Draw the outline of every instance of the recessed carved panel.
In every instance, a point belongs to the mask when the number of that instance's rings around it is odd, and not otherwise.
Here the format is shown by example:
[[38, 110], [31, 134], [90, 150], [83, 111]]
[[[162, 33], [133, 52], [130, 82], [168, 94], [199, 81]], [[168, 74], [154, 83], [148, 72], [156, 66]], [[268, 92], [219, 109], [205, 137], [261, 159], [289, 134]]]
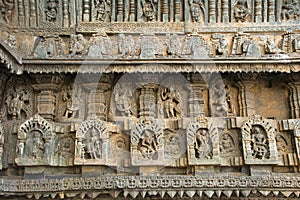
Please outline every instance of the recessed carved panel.
[[81, 123], [81, 124], [76, 133], [75, 152], [75, 158], [74, 163], [77, 165], [105, 165], [108, 159], [109, 145], [110, 141], [109, 140], [110, 133], [107, 129], [106, 122], [100, 120], [96, 118], [94, 119], [91, 118]]
[[268, 164], [278, 164], [278, 155], [277, 151], [275, 135], [276, 133], [271, 121], [263, 118], [258, 115], [254, 115], [244, 122], [243, 126], [241, 127], [245, 164], [263, 164], [261, 165]]
[[51, 165], [51, 159], [54, 153], [54, 139], [55, 133], [53, 132], [52, 125], [48, 122], [38, 115], [34, 116], [25, 122], [21, 125], [18, 131], [18, 139], [16, 147], [16, 157], [15, 162], [20, 166], [26, 166], [47, 165]]
[[220, 159], [219, 138], [219, 134], [218, 130], [212, 123], [209, 118], [201, 116], [194, 119], [193, 123], [190, 123], [187, 129], [187, 137], [188, 159], [188, 163], [191, 165], [216, 165], [220, 164]]
[[150, 121], [142, 120], [136, 124], [133, 128], [131, 132], [131, 157], [132, 165], [150, 166], [153, 165], [164, 165], [164, 142], [163, 137], [164, 133], [162, 128], [162, 124], [158, 121]]

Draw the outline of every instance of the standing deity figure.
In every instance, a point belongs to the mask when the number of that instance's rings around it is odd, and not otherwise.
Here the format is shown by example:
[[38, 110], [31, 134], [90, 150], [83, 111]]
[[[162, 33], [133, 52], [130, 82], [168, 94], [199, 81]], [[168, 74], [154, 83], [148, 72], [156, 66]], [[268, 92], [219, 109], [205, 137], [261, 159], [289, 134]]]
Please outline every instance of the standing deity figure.
[[281, 8], [281, 13], [282, 21], [286, 21], [290, 19], [291, 19], [293, 14], [297, 14], [295, 13], [298, 12], [297, 5], [297, 1], [295, 0], [284, 0]]
[[33, 159], [37, 159], [41, 157], [41, 153], [44, 152], [44, 142], [43, 142], [39, 132], [35, 131], [31, 134], [33, 134], [32, 145], [32, 153]]
[[102, 155], [101, 146], [100, 140], [97, 134], [97, 132], [95, 128], [92, 128], [91, 133], [91, 135], [87, 144], [87, 153], [89, 153], [92, 160], [93, 159], [100, 159]]
[[74, 85], [70, 84], [67, 89], [68, 90], [63, 93], [63, 100], [66, 101], [67, 105], [67, 107], [64, 116], [67, 119], [72, 118], [70, 119], [74, 119], [77, 116], [80, 109], [81, 100], [80, 97], [81, 90], [79, 88], [77, 92], [74, 92], [73, 90], [73, 86]]
[[257, 126], [254, 126], [252, 129], [252, 133], [253, 151], [253, 157], [256, 158], [261, 159], [265, 158], [268, 152], [268, 151], [267, 139], [261, 128]]
[[95, 0], [95, 8], [96, 12], [95, 15], [95, 19], [98, 20], [102, 22], [110, 22], [111, 18], [111, 1], [109, 0]]
[[203, 0], [189, 0], [190, 8], [191, 15], [192, 17], [192, 21], [195, 22], [201, 22], [201, 10], [204, 11], [204, 5], [202, 1]]
[[154, 159], [154, 155], [156, 154], [157, 150], [157, 142], [154, 135], [152, 131], [148, 130], [145, 130], [142, 138], [138, 148], [139, 148], [140, 151], [143, 157], [149, 159], [149, 160]]
[[141, 12], [142, 12], [145, 19], [145, 21], [156, 21], [157, 9], [155, 5], [156, 2], [157, 4], [157, 0], [141, 0], [141, 4], [142, 8]]
[[16, 93], [12, 94], [14, 95], [8, 97], [6, 101], [6, 102], [8, 106], [8, 114], [12, 115], [13, 119], [20, 119], [21, 117], [21, 112], [23, 105], [24, 102], [23, 102], [20, 94]]
[[131, 116], [131, 101], [130, 103], [131, 92], [125, 90], [119, 86], [117, 89], [117, 93], [115, 95], [115, 101], [117, 110], [120, 111], [122, 116]]
[[250, 5], [248, 1], [250, 0], [236, 0], [234, 4], [234, 15], [237, 21], [238, 22], [242, 22], [246, 21], [246, 20], [250, 14], [251, 12], [249, 8], [249, 4]]
[[46, 13], [46, 21], [51, 22], [55, 22], [57, 18], [58, 12], [57, 7], [58, 9], [58, 4], [57, 0], [48, 0], [46, 4], [45, 15]]
[[211, 139], [208, 134], [208, 130], [206, 129], [201, 128], [196, 132], [195, 137], [195, 142], [194, 147], [195, 145], [196, 158], [212, 158], [212, 152], [213, 148]]
[[164, 88], [161, 92], [161, 98], [164, 104], [165, 111], [167, 116], [167, 118], [179, 118], [181, 115], [180, 103], [180, 99], [179, 94], [177, 94], [173, 88], [172, 86], [169, 90], [166, 88]]

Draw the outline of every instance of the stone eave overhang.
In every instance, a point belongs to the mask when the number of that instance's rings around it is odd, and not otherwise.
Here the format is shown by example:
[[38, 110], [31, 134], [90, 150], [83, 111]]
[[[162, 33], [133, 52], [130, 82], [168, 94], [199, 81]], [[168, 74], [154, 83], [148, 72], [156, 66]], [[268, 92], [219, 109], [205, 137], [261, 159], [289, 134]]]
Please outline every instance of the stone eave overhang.
[[294, 57], [282, 56], [280, 57], [269, 57], [255, 58], [237, 57], [219, 58], [197, 59], [182, 58], [174, 59], [162, 59], [158, 58], [150, 59], [101, 59], [79, 58], [39, 59], [23, 59], [24, 71], [30, 73], [95, 73], [136, 73], [140, 72], [145, 73], [170, 73], [193, 72], [205, 73], [210, 72], [281, 72], [285, 73], [298, 72], [300, 71], [300, 57]]
[[23, 72], [22, 58], [14, 52], [13, 51], [6, 43], [0, 40], [0, 63], [3, 63], [5, 67], [13, 72], [13, 73], [20, 74]]

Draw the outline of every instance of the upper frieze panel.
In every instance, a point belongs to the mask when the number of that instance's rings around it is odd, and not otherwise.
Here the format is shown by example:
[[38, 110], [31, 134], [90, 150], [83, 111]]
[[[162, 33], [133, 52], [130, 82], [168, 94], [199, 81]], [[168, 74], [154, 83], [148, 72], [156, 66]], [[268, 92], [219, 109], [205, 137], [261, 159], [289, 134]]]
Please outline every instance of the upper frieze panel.
[[246, 29], [242, 31], [280, 31], [290, 29], [299, 29], [300, 9], [300, 0], [188, 0], [79, 0], [75, 1], [69, 0], [0, 0], [0, 7], [1, 11], [0, 16], [1, 29], [16, 29], [22, 31], [35, 33], [40, 32], [51, 32], [68, 33], [75, 30], [79, 32], [153, 32], [191, 32], [195, 31], [212, 32], [235, 32], [239, 29]]

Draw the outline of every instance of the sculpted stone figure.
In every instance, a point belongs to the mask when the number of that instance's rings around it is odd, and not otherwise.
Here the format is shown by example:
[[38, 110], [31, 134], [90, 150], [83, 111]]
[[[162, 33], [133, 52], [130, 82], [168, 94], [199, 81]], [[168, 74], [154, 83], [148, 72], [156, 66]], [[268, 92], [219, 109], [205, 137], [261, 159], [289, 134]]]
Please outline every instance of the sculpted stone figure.
[[249, 4], [248, 1], [250, 0], [235, 0], [234, 7], [234, 14], [235, 18], [237, 21], [238, 22], [242, 22], [246, 21], [246, 20], [250, 14], [251, 12], [249, 8]]
[[15, 5], [14, 0], [0, 0], [0, 20], [4, 20], [6, 23], [10, 23], [12, 19], [13, 12], [14, 6]]
[[81, 91], [79, 88], [77, 91], [73, 91], [74, 89], [72, 84], [70, 84], [67, 89], [63, 94], [63, 99], [67, 104], [66, 110], [64, 115], [65, 119], [73, 119], [76, 117], [78, 117], [78, 113], [80, 109], [81, 102], [80, 95]]
[[208, 131], [207, 129], [199, 128], [195, 135], [195, 148], [196, 158], [212, 158], [213, 154], [212, 156], [213, 151], [212, 153], [213, 148], [211, 139], [209, 136]]
[[169, 53], [174, 57], [176, 56], [180, 56], [181, 42], [177, 34], [171, 34], [173, 35], [168, 34], [166, 35], [167, 39], [167, 48], [168, 53]]
[[169, 88], [171, 89], [163, 88], [161, 92], [161, 99], [162, 99], [165, 110], [168, 119], [169, 118], [178, 118], [181, 116], [180, 99], [179, 95], [176, 93], [173, 87]]
[[293, 48], [295, 49], [292, 49], [296, 52], [300, 52], [300, 36], [296, 37], [293, 41]]
[[95, 0], [95, 4], [94, 2], [95, 7], [95, 11], [96, 11], [95, 15], [95, 19], [100, 21], [103, 22], [110, 22], [111, 16], [111, 0]]
[[220, 144], [220, 151], [222, 154], [226, 154], [234, 151], [234, 144], [232, 139], [230, 135], [226, 133], [222, 135], [222, 138]]
[[246, 40], [242, 43], [242, 49], [243, 55], [245, 55], [247, 57], [260, 57], [261, 55], [259, 47], [256, 45], [252, 38], [250, 38]]
[[266, 157], [268, 152], [267, 138], [265, 134], [263, 133], [264, 131], [261, 127], [257, 126], [255, 126], [252, 128], [252, 132], [253, 150], [253, 157], [255, 158], [262, 159]]
[[157, 3], [157, 0], [141, 0], [141, 3], [143, 15], [145, 19], [145, 21], [156, 21], [157, 9], [155, 4]]
[[43, 157], [44, 149], [44, 143], [42, 138], [41, 137], [41, 133], [40, 133], [37, 131], [32, 131], [31, 135], [32, 133], [33, 135], [32, 144], [31, 148], [32, 148], [31, 156], [32, 154], [33, 159], [38, 159], [42, 157]]
[[58, 10], [57, 11], [58, 7], [58, 3], [57, 0], [47, 0], [45, 13], [46, 15], [46, 21], [51, 22], [55, 22], [57, 20]]
[[101, 146], [101, 142], [97, 133], [96, 129], [94, 128], [92, 128], [89, 139], [88, 138], [87, 147], [87, 153], [89, 153], [91, 159], [100, 159], [102, 155]]
[[134, 57], [136, 52], [135, 51], [135, 42], [132, 36], [133, 35], [130, 35], [126, 38], [124, 34], [119, 34], [118, 43], [119, 52], [120, 52], [122, 57]]
[[125, 89], [119, 86], [115, 95], [115, 101], [117, 110], [120, 111], [121, 115], [124, 116], [131, 116], [131, 106], [130, 97], [132, 96], [130, 92], [131, 91], [123, 90]]
[[73, 56], [77, 54], [83, 54], [85, 50], [85, 45], [84, 38], [82, 34], [77, 34], [79, 35], [72, 35], [70, 36], [69, 49], [70, 54]]
[[155, 159], [155, 155], [157, 151], [157, 142], [154, 135], [151, 130], [146, 130], [148, 129], [144, 130], [143, 136], [141, 140], [138, 148], [141, 153], [143, 157], [148, 159], [151, 160]]
[[220, 38], [219, 41], [216, 46], [216, 54], [219, 55], [227, 56], [228, 54], [228, 45], [227, 41], [223, 38]]
[[265, 45], [265, 53], [268, 54], [274, 54], [278, 53], [279, 50], [275, 43], [271, 38], [267, 38]]
[[297, 1], [295, 0], [283, 0], [283, 3], [281, 9], [281, 16], [283, 21], [285, 21], [291, 19], [293, 14], [295, 14], [297, 10]]
[[203, 0], [189, 0], [190, 8], [191, 15], [192, 17], [192, 21], [195, 22], [201, 22], [201, 10], [204, 10], [204, 5], [202, 1]]

